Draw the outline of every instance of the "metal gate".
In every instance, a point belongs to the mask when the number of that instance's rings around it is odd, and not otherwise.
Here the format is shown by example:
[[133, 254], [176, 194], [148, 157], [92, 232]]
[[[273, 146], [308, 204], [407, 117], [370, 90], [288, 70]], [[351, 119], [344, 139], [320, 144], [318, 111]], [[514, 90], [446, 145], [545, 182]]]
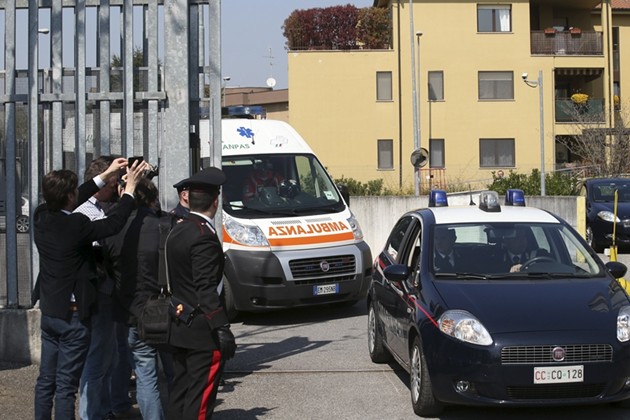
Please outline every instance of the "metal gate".
[[[159, 167], [158, 183], [162, 208], [172, 208], [178, 200], [172, 185], [200, 168], [199, 144], [201, 140], [211, 143], [209, 164], [220, 165], [220, 143], [211, 140], [220, 137], [220, 4], [218, 0], [0, 0], [0, 23], [4, 29], [0, 37], [4, 45], [4, 64], [0, 70], [0, 212], [0, 252], [0, 308], [31, 307], [30, 292], [40, 265], [31, 228], [33, 211], [40, 203], [42, 175], [49, 171], [63, 168], [74, 170], [82, 180], [86, 164], [99, 155], [116, 154], [124, 156], [141, 155], [152, 164]], [[199, 139], [199, 119], [202, 112], [210, 119], [210, 139]]]

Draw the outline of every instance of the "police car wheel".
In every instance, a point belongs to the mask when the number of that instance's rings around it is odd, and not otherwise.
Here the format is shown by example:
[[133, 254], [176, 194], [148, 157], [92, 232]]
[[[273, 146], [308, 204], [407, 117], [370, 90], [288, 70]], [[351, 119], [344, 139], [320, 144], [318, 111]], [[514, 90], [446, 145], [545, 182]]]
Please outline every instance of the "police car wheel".
[[391, 356], [386, 348], [384, 347], [382, 331], [382, 327], [379, 321], [374, 308], [374, 303], [372, 302], [369, 307], [368, 320], [368, 348], [371, 360], [375, 363], [384, 363], [391, 360]]
[[436, 416], [443, 411], [443, 404], [434, 397], [431, 381], [427, 368], [427, 364], [423, 352], [420, 338], [416, 336], [411, 349], [410, 366], [410, 390], [413, 410], [419, 416]]

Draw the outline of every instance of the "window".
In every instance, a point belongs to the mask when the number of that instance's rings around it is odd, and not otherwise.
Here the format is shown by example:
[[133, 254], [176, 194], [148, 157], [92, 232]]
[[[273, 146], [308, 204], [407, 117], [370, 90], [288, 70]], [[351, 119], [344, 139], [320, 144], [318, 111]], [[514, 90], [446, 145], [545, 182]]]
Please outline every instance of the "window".
[[428, 74], [429, 101], [440, 101], [444, 100], [443, 71], [430, 71]]
[[480, 139], [479, 147], [480, 153], [480, 167], [511, 167], [515, 166], [515, 143], [514, 139]]
[[429, 148], [430, 151], [429, 164], [431, 168], [445, 168], [445, 160], [444, 139], [430, 139], [430, 143]]
[[393, 169], [393, 140], [389, 139], [390, 140], [378, 140], [378, 151], [377, 149], [378, 157], [378, 170], [388, 170]]
[[511, 32], [511, 5], [477, 5], [477, 32]]
[[390, 101], [393, 99], [392, 92], [392, 72], [376, 72], [376, 93], [378, 101]]
[[405, 238], [405, 235], [413, 219], [412, 217], [406, 216], [399, 220], [393, 229], [390, 235], [386, 246], [385, 251], [393, 260], [397, 259], [398, 255], [402, 250], [403, 239]]
[[510, 99], [514, 99], [513, 72], [509, 71], [481, 71], [478, 73], [479, 95], [479, 100], [485, 100]]

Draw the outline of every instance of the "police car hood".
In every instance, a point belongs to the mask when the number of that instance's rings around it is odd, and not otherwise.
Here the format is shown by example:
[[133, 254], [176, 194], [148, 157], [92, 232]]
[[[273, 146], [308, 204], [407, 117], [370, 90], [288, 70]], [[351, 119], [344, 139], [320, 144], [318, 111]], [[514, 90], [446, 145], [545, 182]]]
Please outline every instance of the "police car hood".
[[619, 308], [629, 303], [626, 295], [615, 280], [600, 278], [594, 279], [532, 280], [505, 279], [484, 281], [470, 280], [441, 280], [434, 283], [445, 304], [445, 309], [458, 309], [467, 311], [479, 319], [490, 333], [543, 331], [592, 330], [615, 328]]

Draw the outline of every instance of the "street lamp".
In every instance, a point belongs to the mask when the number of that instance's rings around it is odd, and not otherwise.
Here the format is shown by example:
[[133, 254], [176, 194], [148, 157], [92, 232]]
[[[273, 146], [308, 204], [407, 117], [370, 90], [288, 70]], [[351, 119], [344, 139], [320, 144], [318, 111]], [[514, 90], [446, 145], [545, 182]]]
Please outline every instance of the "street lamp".
[[[416, 112], [417, 116], [417, 141], [416, 150], [421, 150], [421, 125], [420, 108], [421, 88], [420, 53], [420, 37], [424, 34], [418, 30], [415, 34], [416, 35], [417, 55], [417, 87], [416, 96], [417, 108]], [[418, 175], [418, 183], [417, 194], [418, 196], [421, 189], [422, 180], [420, 176], [421, 174], [421, 169], [417, 167]]]
[[[409, 0], [410, 32], [410, 46], [411, 58], [410, 62], [411, 66], [412, 99], [414, 140], [414, 152], [418, 151], [420, 148], [419, 125], [418, 116], [418, 100], [416, 80], [416, 72], [415, 63], [414, 32], [413, 9], [413, 1]], [[420, 191], [419, 178], [419, 168], [414, 166], [414, 183], [415, 195], [419, 196]], [[419, 37], [416, 32], [416, 36], [419, 41]]]
[[537, 87], [539, 91], [539, 95], [540, 127], [539, 129], [540, 133], [540, 153], [541, 165], [540, 172], [541, 196], [546, 196], [545, 185], [545, 168], [544, 145], [544, 112], [543, 89], [543, 81], [542, 70], [539, 70], [538, 79], [534, 81], [528, 79], [528, 74], [523, 72], [522, 77], [523, 80], [526, 85], [533, 88]]
[[229, 76], [225, 76], [227, 77], [222, 77], [222, 107], [225, 107], [225, 91], [227, 82], [231, 80], [231, 77]]

